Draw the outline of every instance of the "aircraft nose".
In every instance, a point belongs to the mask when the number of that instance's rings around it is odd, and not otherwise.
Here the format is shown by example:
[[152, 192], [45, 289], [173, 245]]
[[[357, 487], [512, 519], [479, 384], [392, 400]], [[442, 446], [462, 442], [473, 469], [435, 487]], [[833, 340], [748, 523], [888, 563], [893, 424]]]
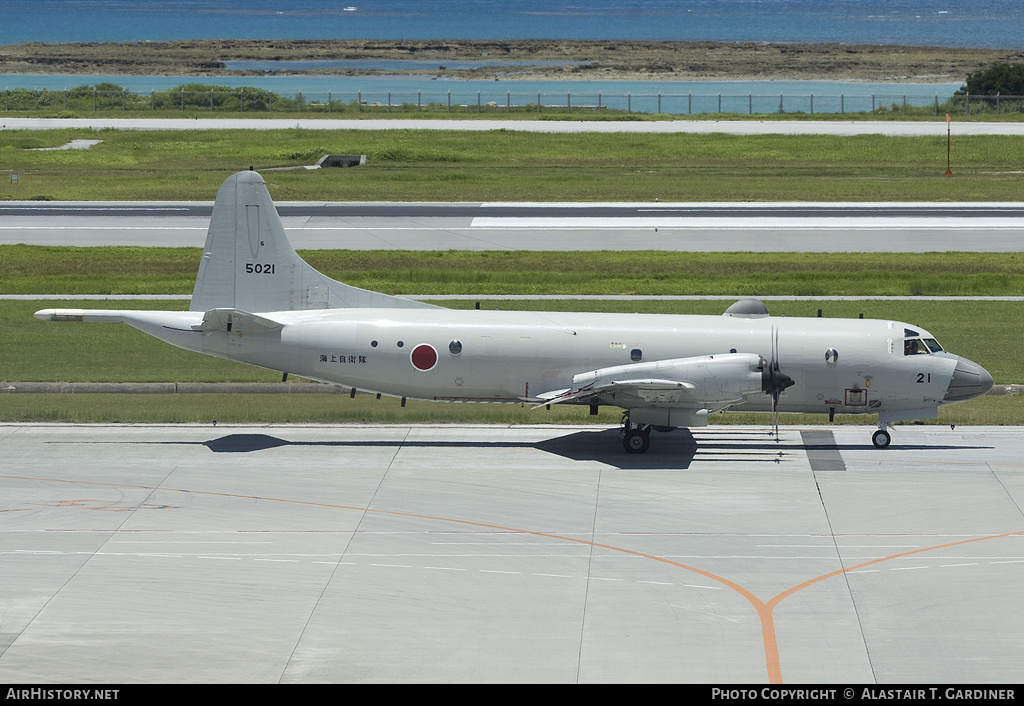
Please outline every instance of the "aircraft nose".
[[993, 380], [991, 374], [981, 366], [967, 359], [960, 357], [958, 361], [944, 397], [944, 402], [955, 402], [970, 399], [986, 393], [993, 387]]

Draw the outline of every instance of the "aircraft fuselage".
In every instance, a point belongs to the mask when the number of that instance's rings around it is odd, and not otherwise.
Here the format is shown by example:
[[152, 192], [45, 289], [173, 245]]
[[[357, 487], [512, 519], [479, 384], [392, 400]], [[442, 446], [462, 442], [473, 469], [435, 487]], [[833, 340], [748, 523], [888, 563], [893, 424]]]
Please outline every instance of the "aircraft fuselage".
[[[793, 385], [780, 394], [778, 411], [858, 414], [900, 410], [930, 410], [943, 403], [960, 357], [942, 352], [906, 355], [904, 333], [912, 327], [918, 338], [931, 338], [930, 334], [908, 324], [882, 320], [681, 315], [562, 313], [434, 309], [427, 318], [421, 311], [397, 309], [346, 309], [265, 313], [261, 315], [283, 325], [271, 331], [251, 326], [241, 317], [230, 326], [207, 332], [192, 331], [203, 315], [181, 312], [177, 324], [133, 325], [181, 347], [334, 384], [401, 397], [456, 401], [539, 402], [538, 394], [571, 386], [578, 372], [654, 361], [734, 353], [757, 354], [766, 360], [777, 359], [781, 370], [800, 371]], [[747, 394], [742, 402], [726, 405], [733, 409], [771, 411], [771, 396], [758, 391]], [[587, 403], [618, 404], [603, 398]]]

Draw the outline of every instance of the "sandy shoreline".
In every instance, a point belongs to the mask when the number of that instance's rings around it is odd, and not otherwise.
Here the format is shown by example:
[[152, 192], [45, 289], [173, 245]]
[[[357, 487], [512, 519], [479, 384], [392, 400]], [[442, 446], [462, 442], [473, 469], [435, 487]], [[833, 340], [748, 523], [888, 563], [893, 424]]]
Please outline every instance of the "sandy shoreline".
[[[334, 75], [426, 75], [479, 80], [669, 80], [692, 81], [729, 80], [833, 80], [883, 82], [964, 82], [968, 74], [998, 63], [1024, 63], [1024, 51], [881, 45], [801, 44], [766, 44], [762, 43], [539, 40], [492, 41], [444, 40], [198, 40], [169, 42], [55, 44], [32, 43], [0, 47], [0, 74], [166, 75], [202, 77], [268, 75], [265, 71], [229, 71], [222, 62], [237, 60], [264, 61], [304, 61], [381, 59], [437, 62], [437, 67], [381, 71], [361, 68], [286, 70], [280, 73]], [[487, 61], [489, 66], [469, 69], [449, 68], [446, 61]], [[560, 63], [530, 66], [502, 64], [531, 61]]]

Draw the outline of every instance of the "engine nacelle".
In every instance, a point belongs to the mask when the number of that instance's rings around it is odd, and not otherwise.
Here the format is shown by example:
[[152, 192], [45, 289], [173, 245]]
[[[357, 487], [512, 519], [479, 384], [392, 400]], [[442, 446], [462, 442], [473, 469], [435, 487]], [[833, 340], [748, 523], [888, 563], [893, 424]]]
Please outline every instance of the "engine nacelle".
[[684, 402], [686, 407], [707, 408], [713, 411], [744, 401], [748, 396], [763, 394], [764, 389], [763, 372], [768, 363], [758, 354], [730, 353], [723, 354], [664, 360], [610, 367], [576, 375], [573, 379], [575, 389], [589, 387], [611, 390], [618, 388], [627, 389], [641, 401], [656, 406], [672, 406], [676, 402]]

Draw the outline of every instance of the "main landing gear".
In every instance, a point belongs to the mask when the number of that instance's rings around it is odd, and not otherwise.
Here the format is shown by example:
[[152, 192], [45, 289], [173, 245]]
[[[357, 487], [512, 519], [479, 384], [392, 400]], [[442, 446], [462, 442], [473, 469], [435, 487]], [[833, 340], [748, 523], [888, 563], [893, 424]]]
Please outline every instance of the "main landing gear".
[[876, 448], [885, 448], [891, 443], [891, 435], [886, 428], [878, 428], [872, 435], [872, 442]]
[[620, 435], [625, 451], [632, 454], [641, 454], [646, 452], [650, 446], [650, 436], [652, 427], [649, 425], [642, 425], [634, 424], [629, 420], [628, 413], [624, 413], [622, 423], [622, 428]]

